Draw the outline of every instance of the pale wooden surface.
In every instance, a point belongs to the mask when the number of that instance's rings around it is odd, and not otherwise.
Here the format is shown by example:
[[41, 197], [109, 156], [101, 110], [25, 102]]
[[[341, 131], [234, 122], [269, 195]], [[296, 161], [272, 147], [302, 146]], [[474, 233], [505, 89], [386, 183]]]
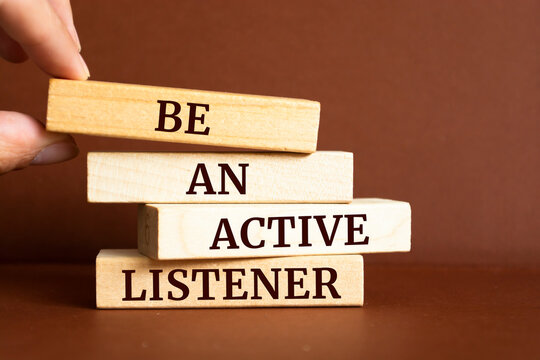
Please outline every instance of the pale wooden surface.
[[[405, 202], [380, 199], [356, 199], [350, 204], [161, 204], [143, 205], [139, 206], [138, 227], [138, 247], [140, 252], [155, 259], [194, 259], [287, 256], [328, 254], [348, 254], [409, 251], [411, 246], [411, 206]], [[290, 247], [278, 247], [278, 220], [272, 220], [272, 228], [268, 227], [270, 217], [294, 217], [294, 229], [288, 219], [285, 223], [285, 243]], [[359, 230], [353, 232], [352, 242], [359, 244], [345, 245], [349, 241], [348, 220], [345, 215], [366, 215], [365, 220], [361, 217], [354, 218], [352, 224], [355, 228], [362, 225], [362, 235]], [[304, 232], [300, 216], [311, 216], [311, 219], [302, 220], [308, 223], [307, 236], [310, 246], [301, 246]], [[248, 245], [241, 240], [241, 229], [249, 218], [262, 218], [264, 226], [259, 219], [246, 225]], [[324, 216], [322, 230], [313, 216]], [[327, 245], [322, 234], [328, 234], [327, 242], [331, 245]], [[331, 235], [336, 225], [335, 235], [332, 242]], [[370, 236], [366, 244], [360, 244], [365, 241], [365, 236]], [[338, 221], [333, 216], [341, 216]], [[249, 248], [250, 244], [259, 248]], [[226, 233], [229, 228], [232, 234]]]
[[[322, 151], [310, 154], [264, 153], [88, 153], [88, 201], [93, 202], [175, 203], [236, 203], [242, 202], [259, 203], [307, 202], [312, 203], [346, 203], [352, 201], [353, 191], [353, 154], [345, 152]], [[226, 190], [230, 194], [218, 194], [221, 189], [221, 169], [217, 164], [228, 164], [241, 181], [242, 170], [237, 164], [250, 164], [245, 168], [246, 176], [246, 187], [244, 195], [234, 186], [230, 179], [226, 178]], [[201, 186], [195, 188], [197, 194], [187, 194], [196, 171], [197, 163], [205, 166], [214, 190], [216, 194], [205, 194], [206, 188]], [[198, 182], [202, 181], [201, 175], [197, 172]]]
[[[319, 121], [320, 104], [314, 101], [264, 96], [248, 95], [115, 83], [50, 79], [47, 119], [47, 129], [52, 131], [149, 140], [226, 146], [279, 151], [301, 152], [310, 153], [316, 150]], [[157, 100], [168, 100], [178, 102], [182, 108], [178, 116], [182, 119], [182, 127], [176, 132], [154, 131], [158, 124], [160, 105]], [[209, 104], [209, 110], [199, 109], [197, 115], [205, 114], [204, 124], [197, 122], [196, 131], [203, 131], [206, 127], [210, 128], [208, 135], [186, 134], [189, 111], [187, 103]]]
[[[363, 260], [361, 255], [322, 256], [272, 258], [241, 260], [176, 261], [156, 261], [139, 254], [136, 250], [101, 250], [96, 260], [96, 299], [98, 308], [218, 307], [271, 307], [294, 306], [361, 306], [363, 302]], [[313, 268], [329, 268], [336, 271], [336, 277], [332, 284], [340, 298], [335, 298], [327, 286], [322, 286], [321, 298], [316, 298], [316, 281]], [[251, 299], [254, 295], [254, 280], [252, 269], [260, 269], [274, 288], [274, 272], [270, 269], [280, 269], [278, 273], [278, 298], [274, 300], [265, 287], [258, 280], [258, 294], [262, 299]], [[209, 284], [209, 295], [216, 298], [212, 300], [198, 300], [202, 295], [201, 273], [193, 282], [193, 269], [214, 269], [219, 271], [219, 282], [211, 273]], [[224, 300], [226, 293], [225, 287], [227, 282], [223, 269], [245, 269], [245, 276], [234, 272], [233, 283], [241, 279], [241, 284], [233, 288], [232, 296], [241, 296], [246, 290], [247, 300]], [[189, 293], [184, 300], [172, 300], [168, 298], [169, 290], [173, 297], [182, 297], [182, 291], [168, 283], [169, 271], [181, 268], [188, 273], [185, 279], [177, 272], [175, 278], [189, 287]], [[294, 295], [299, 296], [303, 295], [308, 291], [308, 299], [285, 299], [290, 294], [288, 288], [289, 273], [285, 270], [290, 268], [306, 269], [306, 276], [299, 271], [295, 272], [294, 281], [298, 282], [302, 279], [303, 283], [294, 287]], [[136, 297], [142, 295], [142, 290], [146, 289], [146, 299], [141, 301], [122, 301], [126, 294], [125, 288], [126, 280], [122, 270], [136, 270], [132, 275], [132, 295]], [[148, 270], [164, 270], [160, 274], [159, 295], [164, 300], [148, 300], [154, 295], [152, 274]], [[331, 281], [329, 272], [324, 271], [321, 279], [323, 283]]]

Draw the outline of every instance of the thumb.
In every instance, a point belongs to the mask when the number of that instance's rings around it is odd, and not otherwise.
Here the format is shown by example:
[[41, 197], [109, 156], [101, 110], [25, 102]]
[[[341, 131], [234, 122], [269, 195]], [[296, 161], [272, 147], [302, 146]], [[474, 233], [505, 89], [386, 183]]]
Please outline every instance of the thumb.
[[0, 175], [15, 169], [20, 169], [32, 165], [51, 164], [68, 160], [76, 156], [79, 151], [71, 135], [47, 132], [41, 123], [27, 115], [15, 112], [0, 111]]

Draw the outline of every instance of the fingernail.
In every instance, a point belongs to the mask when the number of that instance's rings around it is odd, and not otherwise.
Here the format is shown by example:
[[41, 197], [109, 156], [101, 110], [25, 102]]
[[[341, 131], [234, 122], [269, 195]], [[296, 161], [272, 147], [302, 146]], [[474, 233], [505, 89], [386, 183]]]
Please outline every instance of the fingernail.
[[90, 73], [88, 67], [81, 54], [79, 54], [79, 57], [82, 65], [85, 71], [87, 78], [88, 79], [90, 77]]
[[77, 145], [74, 142], [68, 141], [66, 142], [55, 143], [46, 147], [40, 151], [32, 161], [30, 165], [43, 165], [61, 162], [69, 160], [77, 156], [79, 152]]
[[69, 26], [68, 29], [69, 32], [74, 41], [77, 46], [79, 52], [81, 52], [81, 45], [80, 40], [78, 36], [78, 34], [74, 26]]

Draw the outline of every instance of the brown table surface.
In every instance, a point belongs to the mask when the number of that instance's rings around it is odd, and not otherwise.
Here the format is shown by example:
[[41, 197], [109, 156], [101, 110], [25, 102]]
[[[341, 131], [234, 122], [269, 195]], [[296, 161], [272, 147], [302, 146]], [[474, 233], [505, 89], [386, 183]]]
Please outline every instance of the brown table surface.
[[0, 264], [0, 359], [89, 358], [117, 357], [134, 359], [154, 357], [177, 359], [217, 357], [224, 358], [401, 358], [405, 359], [440, 358], [540, 358], [540, 269], [489, 267], [384, 265], [367, 263], [366, 268], [366, 303], [364, 308], [302, 308], [159, 310], [95, 310], [94, 266], [65, 264]]

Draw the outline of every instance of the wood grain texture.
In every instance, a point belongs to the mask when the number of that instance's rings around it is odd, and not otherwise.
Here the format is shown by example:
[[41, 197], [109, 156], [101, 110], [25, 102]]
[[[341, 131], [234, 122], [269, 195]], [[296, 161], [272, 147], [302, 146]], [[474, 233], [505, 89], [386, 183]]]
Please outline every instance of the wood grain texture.
[[[141, 253], [155, 259], [194, 259], [287, 256], [329, 254], [348, 254], [410, 251], [411, 243], [411, 206], [406, 202], [378, 199], [356, 199], [350, 204], [168, 204], [141, 205], [139, 209], [138, 222], [138, 248]], [[280, 225], [283, 230], [283, 238], [280, 242]], [[283, 224], [279, 224], [279, 218], [283, 219]]]
[[[268, 153], [88, 153], [88, 201], [93, 202], [175, 203], [237, 203], [241, 202], [260, 203], [308, 202], [313, 203], [346, 203], [352, 201], [353, 191], [353, 153], [324, 151], [310, 154]], [[223, 169], [219, 164], [227, 164], [242, 183], [242, 171], [245, 170], [245, 193], [239, 190], [228, 176], [222, 176], [225, 180], [225, 190], [221, 181]], [[199, 164], [203, 164], [215, 193], [211, 194], [205, 186], [197, 186], [188, 194], [195, 175], [197, 184], [203, 182], [202, 170]], [[239, 164], [249, 164], [243, 170]]]
[[[249, 95], [148, 86], [90, 81], [81, 81], [50, 79], [47, 118], [47, 129], [52, 131], [149, 140], [201, 144], [279, 151], [310, 153], [316, 150], [319, 121], [320, 103], [313, 101], [296, 99]], [[156, 131], [159, 122], [160, 104], [157, 100], [177, 102], [180, 106], [179, 117], [182, 123], [180, 129], [174, 132]], [[201, 106], [193, 108], [195, 117], [205, 116], [203, 122], [195, 121], [194, 131], [202, 132], [208, 127], [209, 131], [207, 135], [186, 132], [191, 108], [188, 103], [209, 105], [206, 110]], [[175, 121], [171, 118], [166, 118], [166, 129], [172, 129]], [[170, 114], [174, 112], [173, 104], [169, 104], [166, 112]]]
[[98, 308], [149, 308], [234, 307], [332, 306], [361, 306], [363, 302], [363, 258], [359, 255], [293, 257], [232, 260], [184, 261], [173, 260], [167, 261], [155, 261], [140, 254], [135, 250], [101, 250], [96, 260], [96, 302]]

